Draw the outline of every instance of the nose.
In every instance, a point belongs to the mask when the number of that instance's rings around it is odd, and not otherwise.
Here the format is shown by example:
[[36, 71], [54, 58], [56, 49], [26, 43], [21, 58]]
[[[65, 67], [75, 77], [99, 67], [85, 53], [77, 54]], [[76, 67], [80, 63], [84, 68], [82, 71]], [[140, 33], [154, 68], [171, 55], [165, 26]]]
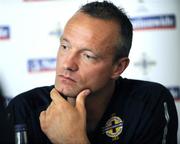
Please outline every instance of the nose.
[[78, 62], [77, 64], [78, 60], [77, 62], [77, 56], [73, 54], [70, 54], [64, 58], [63, 66], [64, 70], [72, 71], [73, 72], [78, 70]]

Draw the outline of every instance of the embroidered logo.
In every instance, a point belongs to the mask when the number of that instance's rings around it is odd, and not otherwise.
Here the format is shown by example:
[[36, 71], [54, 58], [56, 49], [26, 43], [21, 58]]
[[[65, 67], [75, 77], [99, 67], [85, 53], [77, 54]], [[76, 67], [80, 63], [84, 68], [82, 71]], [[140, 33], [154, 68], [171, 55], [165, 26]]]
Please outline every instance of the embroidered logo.
[[112, 116], [106, 123], [104, 129], [103, 127], [103, 132], [109, 137], [113, 138], [114, 141], [116, 139], [117, 141], [118, 136], [122, 133], [123, 127], [123, 122], [120, 117], [114, 116]]

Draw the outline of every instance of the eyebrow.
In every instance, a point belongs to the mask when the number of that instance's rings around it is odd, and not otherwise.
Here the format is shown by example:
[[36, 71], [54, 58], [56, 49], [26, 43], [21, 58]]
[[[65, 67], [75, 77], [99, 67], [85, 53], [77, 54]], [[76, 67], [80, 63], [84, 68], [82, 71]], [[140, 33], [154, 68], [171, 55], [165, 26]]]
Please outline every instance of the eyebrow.
[[62, 35], [60, 38], [60, 41], [66, 41], [66, 42], [70, 43], [68, 39], [63, 37]]
[[[70, 42], [66, 37], [65, 39], [62, 35], [60, 38], [60, 41], [64, 41], [70, 43]], [[83, 51], [89, 51], [93, 52], [90, 48], [84, 47], [80, 50]]]
[[65, 39], [62, 35], [60, 38], [60, 44], [63, 40], [66, 44], [67, 43], [68, 46], [71, 47], [71, 45], [70, 41], [66, 38]]

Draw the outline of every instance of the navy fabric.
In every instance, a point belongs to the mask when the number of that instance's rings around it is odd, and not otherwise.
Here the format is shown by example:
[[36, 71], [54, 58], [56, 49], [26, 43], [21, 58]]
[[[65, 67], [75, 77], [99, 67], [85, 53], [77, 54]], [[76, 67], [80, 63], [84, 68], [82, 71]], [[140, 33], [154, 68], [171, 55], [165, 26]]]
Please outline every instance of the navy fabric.
[[[105, 112], [97, 126], [94, 132], [88, 133], [88, 136], [92, 144], [158, 144], [162, 144], [162, 140], [168, 144], [177, 144], [177, 132], [178, 124], [177, 113], [173, 97], [167, 89], [163, 86], [157, 83], [136, 80], [124, 79], [120, 77], [116, 82], [116, 86], [114, 94]], [[8, 107], [8, 118], [13, 130], [14, 125], [19, 124], [26, 124], [28, 128], [28, 137], [29, 143], [34, 144], [46, 144], [51, 143], [45, 135], [41, 130], [39, 120], [39, 116], [41, 111], [46, 109], [51, 101], [49, 93], [54, 86], [47, 86], [33, 89], [27, 92], [21, 94], [15, 97], [10, 103]], [[13, 137], [12, 140], [13, 143]]]

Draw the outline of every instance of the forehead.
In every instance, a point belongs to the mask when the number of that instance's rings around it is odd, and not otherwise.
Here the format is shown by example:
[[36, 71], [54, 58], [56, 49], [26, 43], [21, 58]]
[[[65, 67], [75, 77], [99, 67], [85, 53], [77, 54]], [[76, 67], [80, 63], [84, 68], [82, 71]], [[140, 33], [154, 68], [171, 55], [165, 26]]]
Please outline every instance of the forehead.
[[77, 12], [68, 22], [65, 27], [63, 37], [64, 37], [70, 41], [72, 43], [77, 43], [81, 45], [85, 45], [88, 44], [88, 46], [93, 47], [98, 47], [101, 45], [103, 45], [105, 47], [109, 47], [115, 44], [119, 38], [119, 28], [118, 24], [114, 21], [110, 20], [104, 20], [92, 17], [88, 15], [81, 12]]

